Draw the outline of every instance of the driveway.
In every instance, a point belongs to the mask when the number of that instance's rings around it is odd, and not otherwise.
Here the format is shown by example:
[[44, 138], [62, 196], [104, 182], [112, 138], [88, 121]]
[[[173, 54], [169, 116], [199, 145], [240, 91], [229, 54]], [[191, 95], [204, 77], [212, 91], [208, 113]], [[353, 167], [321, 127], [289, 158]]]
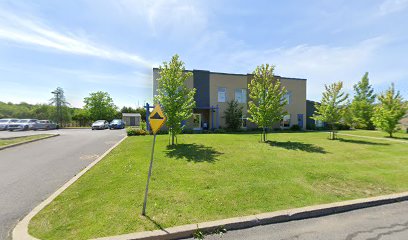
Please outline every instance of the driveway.
[[[36, 206], [50, 195], [94, 160], [125, 136], [125, 130], [101, 130], [93, 131], [89, 129], [63, 129], [54, 131], [45, 131], [40, 133], [51, 133], [58, 132], [60, 136], [14, 147], [6, 149], [0, 151], [0, 239], [9, 239], [11, 231], [17, 222], [27, 214]], [[31, 134], [32, 131], [21, 133]]]
[[205, 238], [207, 240], [265, 240], [317, 240], [321, 239], [342, 240], [383, 240], [408, 239], [408, 201], [368, 208], [322, 217], [261, 226], [240, 230], [230, 231], [222, 236], [216, 235], [212, 235]]

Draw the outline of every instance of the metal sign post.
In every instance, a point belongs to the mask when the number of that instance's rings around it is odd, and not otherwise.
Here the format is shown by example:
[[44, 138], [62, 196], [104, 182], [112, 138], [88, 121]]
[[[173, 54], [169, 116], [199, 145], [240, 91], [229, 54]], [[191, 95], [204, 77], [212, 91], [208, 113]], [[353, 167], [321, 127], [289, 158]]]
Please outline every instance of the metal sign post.
[[154, 149], [158, 130], [163, 126], [166, 120], [166, 118], [163, 113], [159, 104], [157, 104], [152, 112], [149, 117], [149, 120], [154, 137], [153, 141], [151, 157], [146, 186], [144, 200], [142, 214], [144, 217], [146, 214], [146, 209], [148, 192], [149, 184], [152, 170], [154, 155]]

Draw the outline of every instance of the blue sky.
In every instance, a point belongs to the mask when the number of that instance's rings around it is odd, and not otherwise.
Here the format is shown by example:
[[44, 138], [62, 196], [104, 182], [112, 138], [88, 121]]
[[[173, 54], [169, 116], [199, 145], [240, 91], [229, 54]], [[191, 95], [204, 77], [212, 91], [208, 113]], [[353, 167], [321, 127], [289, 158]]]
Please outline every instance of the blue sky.
[[408, 0], [310, 1], [263, 1], [203, 0], [185, 1], [159, 0], [155, 1], [143, 0], [81, 0], [64, 1], [46, 0], [29, 1], [17, 0], [2, 0], [0, 4], [0, 101], [44, 103], [51, 97], [50, 92], [58, 86], [64, 88], [67, 99], [73, 106], [82, 107], [83, 99], [91, 92], [100, 90], [109, 92], [118, 106], [134, 106], [152, 100], [152, 67], [158, 67], [161, 62], [169, 60], [173, 54], [178, 53], [188, 69], [202, 69], [222, 72], [245, 73], [252, 72], [257, 65], [267, 63], [276, 65], [276, 74], [289, 77], [308, 78], [307, 99], [320, 100], [324, 84], [342, 80], [347, 92], [352, 92], [352, 87], [367, 70], [377, 93], [383, 91], [393, 82], [404, 97], [408, 98]]

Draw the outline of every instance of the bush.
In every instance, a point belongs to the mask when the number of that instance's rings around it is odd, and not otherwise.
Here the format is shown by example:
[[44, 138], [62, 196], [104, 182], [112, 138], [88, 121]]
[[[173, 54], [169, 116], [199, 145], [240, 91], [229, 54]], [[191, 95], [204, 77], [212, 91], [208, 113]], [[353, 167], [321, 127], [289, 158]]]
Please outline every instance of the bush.
[[164, 135], [169, 134], [169, 131], [166, 129], [160, 129], [157, 133], [157, 135]]
[[147, 127], [147, 125], [145, 121], [141, 121], [140, 123], [140, 127], [141, 129], [146, 131]]
[[290, 130], [295, 131], [300, 131], [301, 129], [299, 125], [295, 124], [296, 125], [292, 125], [290, 128]]
[[183, 134], [190, 134], [194, 133], [193, 129], [189, 128], [184, 128], [182, 131]]
[[226, 130], [221, 128], [217, 128], [219, 129], [214, 129], [214, 133], [226, 133]]
[[132, 128], [130, 127], [126, 129], [127, 135], [130, 136], [141, 136], [148, 135], [148, 132], [142, 129]]

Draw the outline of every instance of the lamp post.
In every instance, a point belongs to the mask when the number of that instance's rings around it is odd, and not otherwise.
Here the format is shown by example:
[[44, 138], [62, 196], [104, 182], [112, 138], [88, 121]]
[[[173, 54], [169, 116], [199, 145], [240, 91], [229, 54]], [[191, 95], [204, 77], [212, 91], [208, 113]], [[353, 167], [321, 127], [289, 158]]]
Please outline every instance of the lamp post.
[[62, 125], [61, 120], [61, 111], [60, 96], [59, 98], [60, 92], [58, 91], [52, 91], [51, 93], [55, 95], [56, 95], [56, 100], [55, 105], [56, 103], [57, 119], [58, 117], [57, 121], [61, 128]]

